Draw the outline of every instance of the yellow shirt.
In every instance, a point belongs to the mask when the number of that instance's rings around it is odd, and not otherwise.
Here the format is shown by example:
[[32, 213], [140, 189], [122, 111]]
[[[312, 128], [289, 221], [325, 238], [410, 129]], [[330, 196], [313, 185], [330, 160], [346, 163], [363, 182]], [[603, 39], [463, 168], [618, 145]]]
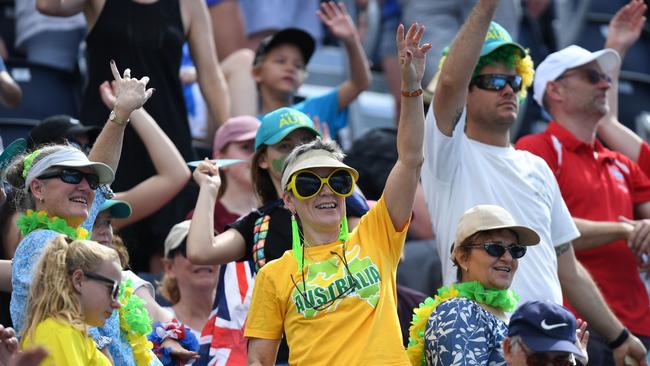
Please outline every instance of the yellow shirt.
[[[343, 244], [339, 241], [328, 244], [305, 248], [304, 284], [297, 262], [289, 250], [282, 257], [267, 264], [257, 274], [245, 331], [246, 338], [280, 339], [285, 331], [290, 352], [289, 363], [293, 365], [410, 365], [403, 347], [396, 303], [396, 270], [403, 247], [408, 224], [398, 232], [394, 228], [382, 197], [370, 211], [362, 217], [358, 226], [352, 232], [345, 247], [345, 257], [349, 270], [349, 276], [343, 261]], [[317, 308], [329, 302], [333, 304], [325, 309], [315, 310], [310, 304]], [[339, 296], [351, 287], [355, 288], [347, 295]]]
[[106, 366], [111, 366], [111, 363], [106, 356], [99, 351], [91, 337], [76, 329], [69, 324], [52, 318], [48, 318], [37, 325], [35, 331], [30, 335], [24, 336], [21, 342], [21, 349], [29, 349], [41, 346], [46, 349], [49, 355], [39, 366]]

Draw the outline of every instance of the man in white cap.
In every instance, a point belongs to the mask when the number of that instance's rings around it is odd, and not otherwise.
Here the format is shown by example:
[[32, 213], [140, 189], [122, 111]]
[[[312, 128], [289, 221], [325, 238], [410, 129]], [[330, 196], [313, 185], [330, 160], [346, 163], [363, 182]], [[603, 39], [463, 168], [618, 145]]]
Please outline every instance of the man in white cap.
[[589, 274], [576, 259], [571, 242], [580, 235], [563, 200], [552, 172], [544, 161], [531, 153], [515, 150], [510, 143], [509, 131], [516, 119], [519, 111], [518, 96], [522, 96], [532, 76], [531, 62], [527, 62], [525, 49], [513, 43], [507, 32], [491, 23], [499, 0], [480, 0], [456, 37], [443, 64], [425, 128], [425, 161], [422, 171], [423, 188], [437, 237], [438, 251], [443, 268], [443, 280], [447, 284], [454, 280], [455, 271], [450, 260], [449, 249], [453, 240], [453, 228], [464, 211], [477, 204], [495, 204], [506, 208], [518, 222], [531, 226], [541, 237], [540, 244], [533, 248], [521, 262], [520, 270], [510, 287], [524, 300], [551, 300], [561, 305], [563, 294], [593, 327], [610, 341], [623, 341], [615, 351], [617, 361], [620, 366], [625, 355], [629, 355], [640, 362], [645, 362], [645, 348], [636, 337], [620, 338], [624, 328], [609, 308]]
[[643, 342], [646, 348], [650, 346], [650, 305], [637, 265], [650, 250], [650, 220], [633, 221], [632, 218], [650, 218], [650, 180], [633, 161], [622, 154], [605, 148], [595, 137], [599, 122], [609, 111], [606, 95], [612, 84], [610, 75], [620, 64], [619, 53], [609, 48], [594, 52], [572, 45], [550, 55], [538, 66], [534, 83], [534, 98], [553, 118], [545, 132], [524, 137], [517, 143], [517, 147], [534, 153], [544, 159], [554, 173], [563, 196], [581, 234], [580, 238], [573, 241], [577, 258], [590, 273], [610, 307], [625, 326], [615, 338], [598, 333], [592, 329], [588, 352], [591, 365], [610, 365], [614, 362], [611, 350], [621, 346], [632, 332]]

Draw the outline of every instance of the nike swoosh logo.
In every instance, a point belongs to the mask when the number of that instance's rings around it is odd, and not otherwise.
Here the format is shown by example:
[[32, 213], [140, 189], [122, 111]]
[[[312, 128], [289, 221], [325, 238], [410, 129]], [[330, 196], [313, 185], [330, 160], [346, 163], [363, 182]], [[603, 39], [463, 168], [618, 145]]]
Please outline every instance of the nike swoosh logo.
[[541, 323], [541, 327], [546, 330], [550, 330], [561, 327], [565, 326], [569, 326], [568, 325], [567, 323], [561, 323], [549, 325], [547, 324], [545, 318]]

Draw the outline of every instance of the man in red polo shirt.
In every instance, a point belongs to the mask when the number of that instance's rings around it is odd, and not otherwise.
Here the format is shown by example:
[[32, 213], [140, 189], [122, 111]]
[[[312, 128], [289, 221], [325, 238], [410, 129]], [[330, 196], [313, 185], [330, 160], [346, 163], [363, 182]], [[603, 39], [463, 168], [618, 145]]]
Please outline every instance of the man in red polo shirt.
[[[608, 113], [606, 93], [611, 86], [610, 73], [619, 67], [620, 59], [617, 51], [606, 49], [592, 53], [577, 46], [570, 46], [548, 56], [537, 68], [534, 84], [534, 98], [554, 119], [543, 133], [527, 136], [519, 140], [516, 147], [527, 150], [545, 159], [556, 176], [563, 197], [582, 236], [573, 242], [578, 260], [588, 269], [611, 308], [626, 327], [642, 341], [647, 349], [650, 345], [650, 303], [639, 274], [642, 255], [648, 252], [650, 221], [630, 221], [624, 218], [650, 218], [650, 181], [636, 164], [622, 154], [607, 149], [595, 138], [599, 120]], [[629, 335], [625, 330], [613, 341], [606, 340], [591, 329], [588, 353], [590, 365], [614, 365], [610, 349], [615, 347]], [[630, 238], [639, 245], [629, 248], [627, 243]]]

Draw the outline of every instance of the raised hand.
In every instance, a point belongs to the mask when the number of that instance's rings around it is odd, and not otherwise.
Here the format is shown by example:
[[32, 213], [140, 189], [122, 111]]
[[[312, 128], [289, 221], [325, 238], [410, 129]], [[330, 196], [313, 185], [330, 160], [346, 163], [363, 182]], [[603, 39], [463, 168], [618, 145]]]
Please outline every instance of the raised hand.
[[584, 358], [579, 359], [583, 365], [588, 365], [588, 359], [587, 348], [589, 337], [589, 331], [585, 329], [587, 329], [588, 323], [579, 318], [576, 321], [576, 346], [582, 351]]
[[149, 81], [149, 77], [145, 76], [140, 79], [131, 78], [130, 69], [125, 69], [123, 75], [121, 76], [114, 61], [111, 61], [110, 65], [113, 76], [117, 85], [115, 95], [116, 99], [114, 107], [115, 112], [120, 120], [127, 120], [133, 111], [142, 107], [155, 91], [152, 88], [146, 89], [146, 86]]
[[218, 188], [221, 184], [221, 181], [218, 169], [218, 166], [207, 158], [205, 158], [197, 167], [193, 173], [193, 178], [199, 187], [202, 187], [205, 182], [210, 183], [214, 185]]
[[115, 79], [111, 82], [105, 81], [99, 86], [100, 97], [103, 102], [109, 109], [113, 109], [115, 105], [116, 98], [117, 85]]
[[358, 34], [356, 27], [352, 19], [348, 13], [344, 4], [342, 3], [336, 3], [334, 1], [324, 2], [320, 4], [320, 9], [315, 12], [321, 20], [328, 28], [333, 35], [338, 39], [345, 41], [353, 40]]
[[618, 11], [609, 23], [606, 46], [616, 49], [620, 53], [625, 53], [638, 39], [646, 19], [644, 15], [647, 9], [647, 5], [641, 0], [632, 0]]
[[402, 87], [408, 90], [412, 90], [420, 88], [421, 82], [425, 68], [425, 60], [426, 52], [431, 48], [430, 44], [426, 43], [420, 47], [420, 43], [424, 30], [424, 26], [413, 23], [409, 28], [405, 36], [404, 31], [404, 25], [400, 24], [397, 29], [396, 36], [396, 41], [398, 53], [398, 59], [401, 67], [402, 81]]

